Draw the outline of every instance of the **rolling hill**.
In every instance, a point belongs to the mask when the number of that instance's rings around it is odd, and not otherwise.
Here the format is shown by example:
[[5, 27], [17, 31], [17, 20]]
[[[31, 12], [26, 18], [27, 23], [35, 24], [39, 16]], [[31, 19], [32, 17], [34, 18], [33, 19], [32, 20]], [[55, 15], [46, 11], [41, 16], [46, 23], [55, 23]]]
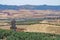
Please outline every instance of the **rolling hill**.
[[30, 10], [60, 10], [60, 5], [56, 6], [46, 5], [22, 5], [18, 6], [14, 5], [1, 5], [0, 3], [0, 10], [19, 10], [23, 9]]

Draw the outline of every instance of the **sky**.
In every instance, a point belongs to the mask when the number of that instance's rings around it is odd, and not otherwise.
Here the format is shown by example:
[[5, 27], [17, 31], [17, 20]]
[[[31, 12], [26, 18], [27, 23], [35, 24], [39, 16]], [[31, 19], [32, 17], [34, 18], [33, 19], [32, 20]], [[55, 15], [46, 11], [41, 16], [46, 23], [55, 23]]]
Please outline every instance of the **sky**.
[[60, 5], [60, 0], [0, 0], [0, 4], [7, 5]]

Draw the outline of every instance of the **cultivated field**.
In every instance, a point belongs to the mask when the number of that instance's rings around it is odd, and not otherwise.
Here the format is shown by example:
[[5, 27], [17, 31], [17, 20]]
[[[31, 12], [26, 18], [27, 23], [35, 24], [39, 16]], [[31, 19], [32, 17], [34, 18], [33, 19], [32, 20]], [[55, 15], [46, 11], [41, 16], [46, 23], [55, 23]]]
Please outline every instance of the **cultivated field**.
[[[55, 34], [60, 33], [60, 26], [56, 25], [54, 25], [46, 23], [39, 23], [41, 24], [37, 24], [25, 25], [16, 25], [17, 29], [17, 31], [21, 31], [28, 32], [38, 32], [51, 33], [57, 33]], [[10, 30], [11, 25], [7, 25], [3, 26], [4, 25], [0, 26], [0, 29], [5, 29]]]
[[[0, 11], [0, 19], [6, 19], [7, 18], [8, 19], [8, 18], [23, 18], [22, 20], [24, 20], [25, 17], [25, 18], [30, 20], [31, 18], [33, 19], [33, 18], [44, 18], [41, 22], [40, 19], [38, 21], [37, 23], [34, 22], [33, 21], [37, 19], [34, 19], [32, 22], [28, 21], [27, 24], [26, 24], [26, 22], [21, 24], [21, 22], [19, 23], [19, 25], [16, 25], [17, 28], [17, 31], [24, 31], [24, 32], [45, 32], [45, 33], [60, 33], [60, 11], [52, 11], [52, 10], [18, 10], [17, 12], [16, 10], [3, 10], [3, 11]], [[0, 27], [1, 29], [7, 29], [10, 30], [10, 27], [11, 25], [8, 24], [8, 23], [4, 23], [4, 20], [3, 23], [0, 23], [1, 26]], [[50, 20], [50, 18], [54, 20]], [[23, 26], [22, 24], [24, 24]], [[28, 26], [27, 24], [29, 24]], [[29, 22], [30, 22], [30, 25]], [[47, 18], [45, 19], [45, 18]], [[2, 25], [2, 24], [4, 24]], [[30, 19], [29, 18], [30, 18]], [[26, 25], [25, 24], [26, 24]], [[4, 26], [5, 25], [5, 26]]]

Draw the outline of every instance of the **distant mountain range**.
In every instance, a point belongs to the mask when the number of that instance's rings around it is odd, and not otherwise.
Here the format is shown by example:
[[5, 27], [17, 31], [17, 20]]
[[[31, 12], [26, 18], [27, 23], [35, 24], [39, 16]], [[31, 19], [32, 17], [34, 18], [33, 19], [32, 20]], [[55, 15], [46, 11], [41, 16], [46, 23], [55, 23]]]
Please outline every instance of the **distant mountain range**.
[[60, 5], [58, 6], [45, 5], [22, 5], [18, 6], [14, 5], [1, 5], [0, 3], [0, 10], [19, 10], [23, 9], [30, 10], [60, 10]]

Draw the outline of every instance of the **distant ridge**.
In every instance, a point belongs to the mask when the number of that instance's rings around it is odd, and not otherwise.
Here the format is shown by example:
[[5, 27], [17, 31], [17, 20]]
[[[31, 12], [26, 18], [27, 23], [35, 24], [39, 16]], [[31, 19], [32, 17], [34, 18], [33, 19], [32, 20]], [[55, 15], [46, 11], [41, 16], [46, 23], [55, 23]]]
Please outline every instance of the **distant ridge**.
[[30, 10], [60, 10], [60, 6], [56, 6], [46, 5], [22, 5], [18, 6], [14, 5], [1, 5], [0, 3], [0, 10], [19, 10], [23, 9]]

